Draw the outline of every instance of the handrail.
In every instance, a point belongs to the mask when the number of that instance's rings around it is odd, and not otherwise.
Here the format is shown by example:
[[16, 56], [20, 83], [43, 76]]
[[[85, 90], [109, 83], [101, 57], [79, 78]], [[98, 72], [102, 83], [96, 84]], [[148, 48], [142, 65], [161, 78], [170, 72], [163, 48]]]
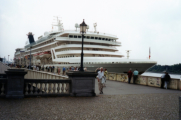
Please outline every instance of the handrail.
[[25, 82], [31, 83], [29, 82], [38, 83], [70, 83], [71, 82], [70, 79], [60, 79], [56, 80], [48, 79], [42, 79], [44, 80], [40, 79], [35, 79], [37, 80], [33, 79], [25, 79], [24, 78]]

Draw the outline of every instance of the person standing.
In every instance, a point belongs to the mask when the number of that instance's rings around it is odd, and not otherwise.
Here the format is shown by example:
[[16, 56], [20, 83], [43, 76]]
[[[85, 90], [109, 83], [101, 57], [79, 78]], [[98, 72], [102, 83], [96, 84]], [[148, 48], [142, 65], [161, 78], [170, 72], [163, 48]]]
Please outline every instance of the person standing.
[[65, 75], [65, 71], [66, 71], [65, 67], [63, 67], [63, 75]]
[[59, 67], [58, 68], [58, 74], [59, 76], [61, 71]]
[[132, 73], [131, 67], [127, 74], [128, 76], [128, 83], [130, 84], [132, 76], [133, 76], [133, 71]]
[[[164, 88], [164, 83], [165, 83], [165, 74], [164, 74], [161, 76], [161, 88]], [[165, 72], [164, 72], [165, 73]]]
[[39, 70], [39, 66], [37, 64], [36, 68], [38, 72]]
[[105, 69], [104, 72], [104, 77], [105, 81], [103, 84], [104, 87], [106, 87], [105, 83], [106, 83], [106, 77], [108, 74], [107, 69]]
[[104, 74], [103, 67], [101, 67], [100, 71], [98, 73], [97, 80], [98, 78], [98, 83], [100, 94], [103, 94], [103, 85], [102, 80], [104, 76]]
[[166, 73], [165, 71], [164, 81], [165, 79], [165, 89], [167, 89], [167, 86], [170, 81], [170, 76], [167, 71]]
[[134, 85], [136, 81], [138, 77], [138, 75], [139, 73], [137, 69], [135, 69], [135, 71], [133, 73], [133, 83]]
[[53, 65], [52, 67], [52, 71], [54, 74], [54, 71], [55, 67]]

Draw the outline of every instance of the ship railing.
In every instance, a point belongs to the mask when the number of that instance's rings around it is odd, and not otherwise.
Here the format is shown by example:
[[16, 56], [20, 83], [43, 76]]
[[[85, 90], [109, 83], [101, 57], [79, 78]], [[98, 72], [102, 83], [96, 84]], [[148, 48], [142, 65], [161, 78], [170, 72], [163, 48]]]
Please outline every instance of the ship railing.
[[[98, 32], [91, 31], [87, 31], [87, 33], [91, 33], [98, 34], [105, 35], [113, 37], [118, 37], [116, 35], [105, 33], [100, 32], [96, 31]], [[64, 30], [64, 32], [75, 32], [80, 33], [80, 31], [78, 30]], [[55, 32], [56, 32], [56, 31], [55, 30]]]

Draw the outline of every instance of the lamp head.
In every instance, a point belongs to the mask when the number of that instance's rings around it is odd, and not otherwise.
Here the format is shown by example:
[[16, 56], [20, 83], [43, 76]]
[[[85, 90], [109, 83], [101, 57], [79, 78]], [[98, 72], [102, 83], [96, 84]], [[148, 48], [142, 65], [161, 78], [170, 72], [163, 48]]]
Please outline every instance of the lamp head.
[[87, 23], [86, 25], [83, 18], [83, 21], [80, 25], [80, 33], [86, 33], [87, 25]]

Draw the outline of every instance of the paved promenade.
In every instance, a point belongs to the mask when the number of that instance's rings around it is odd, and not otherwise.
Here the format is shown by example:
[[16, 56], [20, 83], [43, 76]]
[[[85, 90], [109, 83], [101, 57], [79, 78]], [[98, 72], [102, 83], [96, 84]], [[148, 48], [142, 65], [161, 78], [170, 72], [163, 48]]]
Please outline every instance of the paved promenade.
[[99, 92], [97, 88], [97, 81], [96, 84], [96, 89], [97, 97], [52, 97], [44, 98], [46, 97], [38, 98], [31, 98], [8, 100], [10, 99], [0, 99], [0, 119], [19, 119], [26, 120], [24, 119], [36, 120], [34, 119], [41, 120], [51, 120], [55, 119], [62, 120], [118, 120], [143, 120], [147, 119], [154, 120], [160, 119], [167, 120], [177, 120], [178, 118], [179, 105], [178, 102], [178, 97], [181, 96], [181, 92], [176, 90], [167, 90], [158, 88], [139, 85], [136, 85], [119, 82], [113, 81], [107, 81], [107, 85], [104, 89], [104, 94], [99, 96]]

